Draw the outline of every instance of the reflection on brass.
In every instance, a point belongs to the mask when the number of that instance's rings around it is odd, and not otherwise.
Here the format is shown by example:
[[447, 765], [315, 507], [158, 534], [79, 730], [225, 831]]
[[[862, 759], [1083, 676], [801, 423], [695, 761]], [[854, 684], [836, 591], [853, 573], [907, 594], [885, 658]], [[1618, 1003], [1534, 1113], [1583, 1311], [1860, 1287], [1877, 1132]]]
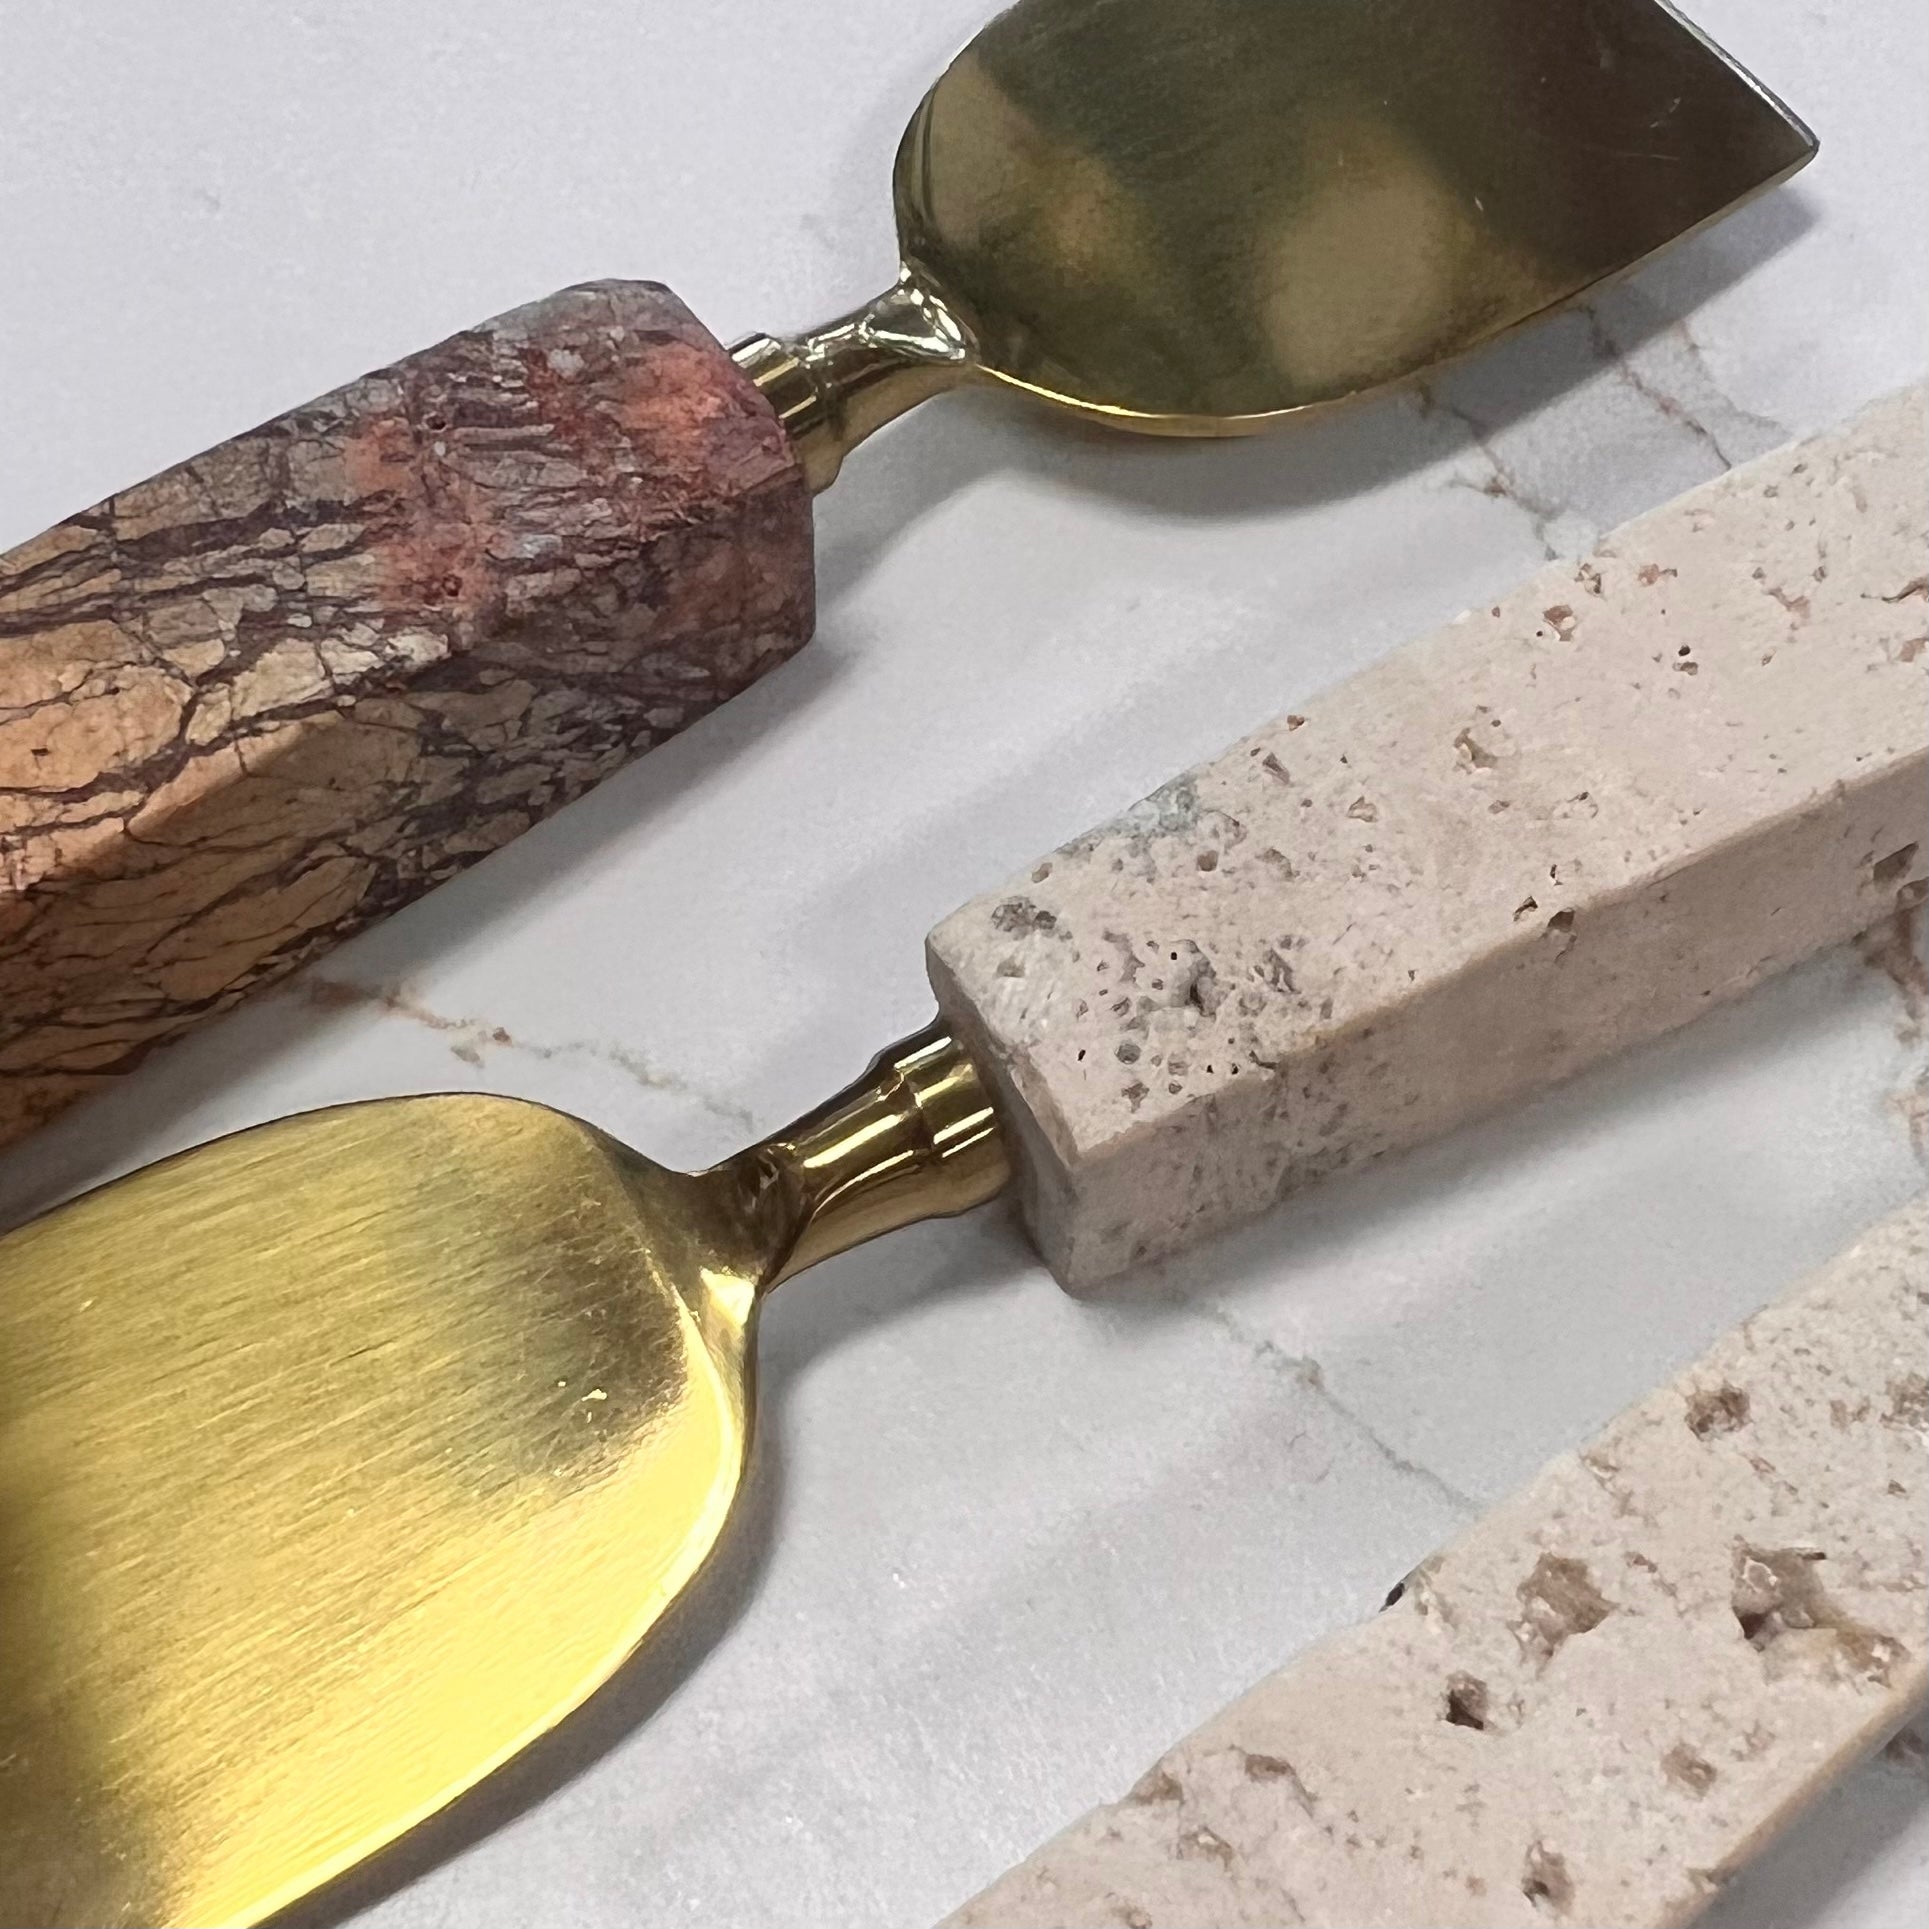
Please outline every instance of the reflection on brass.
[[1794, 172], [1816, 151], [1809, 130], [1661, 0], [1023, 0], [981, 31], [917, 107], [898, 152], [893, 186], [903, 267], [893, 291], [823, 329], [794, 338], [754, 337], [735, 351], [784, 415], [818, 489], [865, 434], [932, 393], [969, 379], [992, 379], [1121, 427], [1172, 434], [1234, 434], [1416, 374], [1582, 294]]
[[740, 1481], [751, 1417], [754, 1320], [760, 1294], [805, 1266], [911, 1220], [968, 1209], [1005, 1184], [1006, 1157], [976, 1072], [958, 1047], [935, 1030], [885, 1053], [862, 1082], [784, 1132], [701, 1175], [660, 1169], [582, 1123], [530, 1103], [477, 1095], [348, 1105], [244, 1132], [106, 1186], [0, 1239], [0, 1924], [244, 1924], [283, 1907], [449, 1801], [582, 1701], [631, 1651], [711, 1550]]

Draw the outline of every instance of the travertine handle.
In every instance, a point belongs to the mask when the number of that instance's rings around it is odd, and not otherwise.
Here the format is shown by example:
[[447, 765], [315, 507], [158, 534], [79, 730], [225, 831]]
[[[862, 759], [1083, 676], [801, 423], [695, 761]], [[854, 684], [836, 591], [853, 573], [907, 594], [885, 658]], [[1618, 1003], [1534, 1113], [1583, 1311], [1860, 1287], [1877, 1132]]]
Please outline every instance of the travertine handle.
[[1429, 1929], [1673, 1928], [1696, 1918], [1728, 1879], [1855, 1761], [1920, 1706], [1929, 1684], [1922, 1504], [1925, 1473], [1922, 1283], [1929, 1258], [1929, 1217], [1917, 1201], [1758, 1315], [1576, 1452], [1565, 1454], [1408, 1577], [1378, 1618], [1327, 1637], [1227, 1706], [1160, 1759], [1123, 1800], [1088, 1813], [948, 1919], [946, 1929], [1201, 1929], [1201, 1925], [1427, 1925]]
[[810, 507], [802, 473], [773, 411], [677, 298], [652, 283], [600, 283], [564, 290], [366, 377], [106, 501], [0, 559], [0, 1143], [171, 1036], [417, 896], [744, 687], [808, 639], [813, 607]]
[[1016, 1132], [1020, 1194], [1044, 1254], [1064, 1281], [1092, 1281], [1250, 1218], [1289, 1190], [1525, 1097], [1619, 1049], [1668, 1030], [1815, 950], [1922, 902], [1929, 873], [1929, 654], [1925, 654], [1925, 397], [1919, 388], [1877, 405], [1849, 427], [1766, 456], [1621, 529], [1588, 560], [1554, 565], [1517, 591], [1331, 690], [945, 920], [929, 943], [942, 1013], [992, 1079]]

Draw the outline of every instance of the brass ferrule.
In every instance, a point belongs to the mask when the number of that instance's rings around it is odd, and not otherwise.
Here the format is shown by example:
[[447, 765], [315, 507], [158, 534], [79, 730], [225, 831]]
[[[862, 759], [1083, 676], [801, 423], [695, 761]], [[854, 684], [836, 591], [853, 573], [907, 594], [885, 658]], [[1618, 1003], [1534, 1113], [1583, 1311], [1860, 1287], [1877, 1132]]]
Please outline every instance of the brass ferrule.
[[966, 379], [975, 365], [969, 333], [939, 295], [908, 267], [890, 291], [824, 327], [797, 337], [751, 336], [731, 349], [732, 355], [770, 401], [798, 453], [811, 493], [821, 493], [837, 478], [845, 454], [876, 429], [922, 401]]
[[855, 1085], [738, 1158], [754, 1167], [757, 1190], [779, 1208], [788, 1228], [780, 1261], [766, 1282], [770, 1286], [857, 1244], [920, 1220], [965, 1212], [998, 1194], [1012, 1173], [1003, 1136], [980, 1073], [960, 1045], [936, 1024], [882, 1053]]

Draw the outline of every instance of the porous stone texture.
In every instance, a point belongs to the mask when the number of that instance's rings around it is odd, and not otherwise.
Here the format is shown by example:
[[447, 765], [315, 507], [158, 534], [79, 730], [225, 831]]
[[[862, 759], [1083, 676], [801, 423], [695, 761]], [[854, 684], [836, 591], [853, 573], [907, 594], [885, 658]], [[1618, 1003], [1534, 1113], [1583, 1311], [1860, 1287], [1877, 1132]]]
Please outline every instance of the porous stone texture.
[[930, 974], [944, 1013], [990, 1076], [1018, 1142], [1021, 1198], [1042, 1252], [1067, 1284], [1095, 1280], [1244, 1220], [1300, 1185], [1437, 1133], [1672, 1027], [1818, 949], [1920, 900], [1929, 871], [1929, 767], [1924, 390], [1882, 401], [1846, 428], [1761, 458], [1624, 527], [1582, 563], [1565, 562], [1284, 717], [949, 918], [929, 938]]
[[355, 382], [102, 503], [0, 559], [0, 1143], [98, 1085], [164, 1040], [409, 901], [746, 686], [807, 641], [813, 617], [811, 518], [803, 476], [774, 413], [722, 348], [666, 288], [613, 281], [566, 289]]
[[1924, 1537], [1929, 1411], [1929, 1212], [1917, 1203], [1724, 1339], [1702, 1359], [1409, 1575], [1377, 1618], [1324, 1640], [1213, 1718], [1154, 1765], [1124, 1799], [1087, 1815], [948, 1919], [954, 1929], [1239, 1929], [1243, 1925], [1471, 1929], [1554, 1923], [1635, 1929], [1688, 1922], [1804, 1804], [1908, 1715], [1929, 1686]]

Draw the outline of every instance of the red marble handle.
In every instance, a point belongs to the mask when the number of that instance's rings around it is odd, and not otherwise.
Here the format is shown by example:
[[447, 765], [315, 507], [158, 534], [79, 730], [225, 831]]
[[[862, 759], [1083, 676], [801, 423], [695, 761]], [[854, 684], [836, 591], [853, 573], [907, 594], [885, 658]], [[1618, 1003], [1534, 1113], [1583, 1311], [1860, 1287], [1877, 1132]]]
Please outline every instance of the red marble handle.
[[15, 1136], [174, 1035], [421, 894], [741, 689], [806, 642], [814, 616], [810, 500], [797, 459], [765, 398], [675, 297], [654, 283], [612, 282], [569, 288], [352, 383], [97, 505], [0, 559], [0, 1143]]

